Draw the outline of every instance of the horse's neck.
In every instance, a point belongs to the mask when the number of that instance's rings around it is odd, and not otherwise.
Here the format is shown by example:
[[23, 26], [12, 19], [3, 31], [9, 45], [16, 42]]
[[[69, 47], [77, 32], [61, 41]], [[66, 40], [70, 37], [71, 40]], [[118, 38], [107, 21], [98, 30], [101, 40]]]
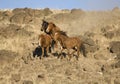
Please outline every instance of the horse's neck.
[[53, 37], [58, 30], [56, 27], [54, 27], [51, 32], [51, 34]]
[[58, 31], [60, 31], [60, 28], [56, 27], [55, 27], [51, 30], [55, 33]]
[[53, 27], [50, 34], [52, 38], [53, 38], [56, 32], [60, 31], [61, 30], [57, 27]]

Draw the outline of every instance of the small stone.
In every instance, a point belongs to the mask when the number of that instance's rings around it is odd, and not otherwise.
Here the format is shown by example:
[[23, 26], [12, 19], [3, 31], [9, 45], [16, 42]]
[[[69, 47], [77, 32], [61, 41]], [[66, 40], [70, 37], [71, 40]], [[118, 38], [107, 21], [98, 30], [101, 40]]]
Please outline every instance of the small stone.
[[29, 80], [25, 80], [24, 79], [23, 84], [33, 84], [33, 82]]

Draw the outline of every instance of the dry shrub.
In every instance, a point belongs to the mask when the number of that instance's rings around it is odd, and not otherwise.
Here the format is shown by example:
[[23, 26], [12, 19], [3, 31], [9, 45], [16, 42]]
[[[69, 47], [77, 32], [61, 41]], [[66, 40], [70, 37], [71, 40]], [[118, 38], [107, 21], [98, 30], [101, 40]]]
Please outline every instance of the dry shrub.
[[27, 30], [20, 28], [22, 27], [14, 24], [10, 24], [9, 26], [4, 28], [4, 27], [1, 28], [0, 35], [3, 37], [8, 38], [12, 38], [17, 36], [22, 37], [26, 37], [31, 36], [32, 33], [28, 31], [25, 31]]
[[10, 11], [0, 11], [0, 21], [5, 21], [3, 22], [8, 21], [9, 21], [10, 17], [12, 16], [12, 12]]
[[7, 63], [9, 63], [13, 61], [18, 55], [19, 54], [10, 50], [0, 50], [0, 64], [1, 66]]
[[22, 12], [20, 13], [18, 13], [14, 15], [10, 18], [10, 22], [14, 23], [23, 24], [28, 23], [32, 21], [32, 16], [29, 15], [29, 14]]

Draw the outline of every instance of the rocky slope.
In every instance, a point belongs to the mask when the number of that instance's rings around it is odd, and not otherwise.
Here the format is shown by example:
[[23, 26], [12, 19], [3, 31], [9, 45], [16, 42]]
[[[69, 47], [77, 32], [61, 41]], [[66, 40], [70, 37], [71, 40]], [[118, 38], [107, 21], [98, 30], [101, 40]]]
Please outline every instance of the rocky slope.
[[[42, 9], [20, 8], [15, 8], [17, 9], [9, 10], [0, 10], [0, 84], [120, 84], [120, 28], [120, 9], [118, 8], [114, 8], [113, 10], [105, 11], [85, 11], [80, 9], [64, 10], [53, 10], [48, 8]], [[78, 36], [83, 40], [93, 45], [91, 46], [85, 44], [85, 48], [87, 52], [87, 57], [84, 57], [81, 52], [81, 54], [79, 60], [80, 61], [76, 61], [74, 56], [71, 61], [68, 61], [65, 57], [63, 60], [57, 59], [57, 56], [52, 55], [54, 54], [49, 54], [49, 57], [45, 58], [41, 60], [36, 57], [35, 59], [33, 56], [33, 52], [37, 51], [35, 50], [38, 46], [32, 45], [33, 42], [37, 42], [38, 35], [42, 33], [40, 30], [42, 20], [45, 16], [46, 21], [51, 21], [53, 22], [64, 31], [66, 31], [69, 36]], [[37, 49], [40, 53], [41, 49]]]

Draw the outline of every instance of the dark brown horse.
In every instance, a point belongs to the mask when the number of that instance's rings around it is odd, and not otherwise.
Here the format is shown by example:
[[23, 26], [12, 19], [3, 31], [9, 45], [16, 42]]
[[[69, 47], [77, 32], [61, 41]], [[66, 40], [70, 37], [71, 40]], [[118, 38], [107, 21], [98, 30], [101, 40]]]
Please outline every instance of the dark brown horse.
[[54, 39], [53, 37], [54, 37], [55, 32], [60, 31], [60, 28], [56, 26], [53, 22], [48, 22], [44, 20], [42, 20], [42, 24], [41, 31], [43, 31], [49, 35], [51, 36], [52, 40], [52, 48], [54, 49], [55, 48], [56, 49], [57, 48], [57, 44]]
[[40, 34], [38, 38], [39, 42], [39, 45], [42, 49], [42, 56], [40, 57], [43, 57], [46, 49], [46, 55], [48, 53], [50, 46], [51, 48], [52, 41], [52, 37], [51, 39], [50, 35], [43, 33], [45, 34]]
[[42, 19], [42, 24], [41, 31], [45, 31], [43, 32], [47, 33], [46, 30], [48, 26], [49, 23], [47, 21], [43, 20]]
[[[69, 61], [71, 58], [71, 54], [74, 54], [77, 50], [77, 54], [76, 58], [78, 61], [79, 54], [81, 47], [83, 50], [84, 51], [85, 51], [83, 46], [83, 42], [81, 41], [79, 37], [68, 37], [66, 33], [62, 31], [59, 31], [55, 33], [54, 37], [55, 41], [58, 41], [62, 47], [61, 52], [62, 53], [64, 49], [67, 49], [68, 57], [69, 55]], [[70, 49], [76, 50], [74, 51], [73, 51], [70, 55]], [[85, 52], [83, 52], [84, 54], [85, 56]]]

